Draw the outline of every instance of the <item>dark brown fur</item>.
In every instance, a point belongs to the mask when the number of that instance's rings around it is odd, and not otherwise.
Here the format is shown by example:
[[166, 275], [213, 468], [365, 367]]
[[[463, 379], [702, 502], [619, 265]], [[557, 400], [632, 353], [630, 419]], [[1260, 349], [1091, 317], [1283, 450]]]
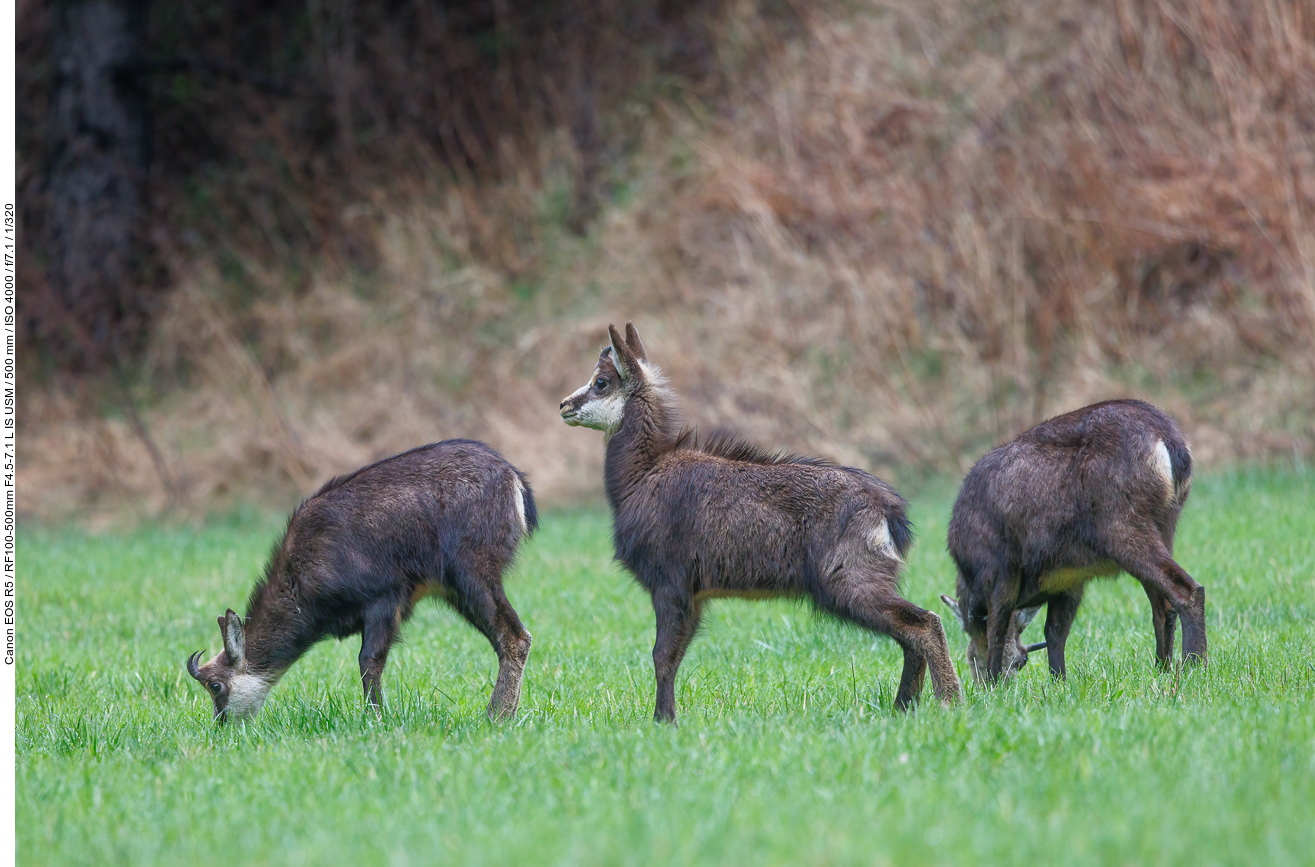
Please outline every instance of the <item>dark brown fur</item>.
[[[994, 680], [1027, 661], [1011, 625], [1015, 611], [1046, 605], [1045, 635], [1051, 673], [1065, 676], [1064, 646], [1088, 579], [1125, 571], [1141, 581], [1151, 603], [1158, 660], [1166, 667], [1171, 661], [1176, 618], [1183, 619], [1183, 659], [1205, 662], [1207, 653], [1204, 613], [1205, 591], [1172, 559], [1174, 532], [1191, 485], [1190, 448], [1174, 420], [1151, 404], [1134, 400], [1117, 400], [1092, 405], [1046, 421], [984, 456], [965, 477], [949, 526], [948, 549], [958, 567], [957, 604], [965, 629], [976, 646], [985, 641], [985, 679]], [[1166, 479], [1155, 461], [1157, 443], [1164, 443], [1170, 477]], [[1070, 569], [1068, 580], [1056, 579]]]
[[[628, 324], [626, 342], [610, 327], [612, 346], [601, 355], [592, 383], [561, 403], [563, 416], [571, 423], [589, 403], [621, 395], [626, 403], [606, 445], [605, 484], [613, 513], [615, 555], [651, 595], [656, 617], [656, 638], [653, 652], [657, 690], [655, 719], [675, 721], [674, 675], [697, 629], [704, 599], [720, 596], [808, 596], [820, 609], [894, 638], [904, 651], [904, 669], [895, 705], [904, 710], [919, 696], [928, 662], [938, 699], [947, 704], [957, 701], [961, 693], [939, 617], [904, 600], [897, 590], [901, 559], [912, 539], [904, 500], [884, 482], [858, 469], [833, 465], [820, 459], [770, 453], [723, 432], [702, 441], [681, 431], [667, 391], [643, 363], [647, 359], [634, 327]], [[888, 547], [874, 546], [869, 540], [885, 522]]]
[[[492, 643], [501, 667], [489, 708], [490, 716], [514, 714], [531, 639], [506, 597], [501, 580], [522, 539], [538, 526], [533, 494], [523, 474], [487, 445], [469, 440], [452, 440], [416, 448], [330, 481], [293, 511], [282, 541], [273, 550], [264, 576], [251, 591], [244, 622], [231, 613], [219, 619], [226, 650], [204, 667], [189, 661], [189, 670], [214, 693], [217, 717], [225, 716], [228, 683], [238, 672], [274, 682], [318, 640], [362, 634], [359, 664], [366, 703], [377, 707], [382, 700], [381, 677], [391, 647], [418, 600], [432, 594], [448, 602]], [[519, 495], [525, 524], [515, 506]]]

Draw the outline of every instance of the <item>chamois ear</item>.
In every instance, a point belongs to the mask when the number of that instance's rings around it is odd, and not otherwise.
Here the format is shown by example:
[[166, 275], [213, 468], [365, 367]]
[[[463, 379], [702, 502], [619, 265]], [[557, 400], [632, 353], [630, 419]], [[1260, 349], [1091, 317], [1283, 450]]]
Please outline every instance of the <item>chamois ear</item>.
[[245, 630], [241, 619], [232, 609], [228, 609], [225, 615], [218, 619], [221, 631], [227, 661], [230, 666], [236, 666], [245, 660]]
[[620, 335], [613, 325], [609, 325], [609, 336], [612, 353], [612, 361], [623, 383], [628, 383], [633, 379], [637, 363], [635, 356], [628, 345], [622, 340]]
[[940, 597], [943, 602], [950, 610], [962, 628], [966, 630], [967, 628], [962, 615], [957, 601], [946, 595], [942, 594]]
[[626, 325], [626, 342], [638, 361], [647, 361], [646, 353], [637, 331], [633, 323], [628, 321]]
[[1020, 635], [1032, 621], [1040, 610], [1040, 606], [1030, 608], [1020, 609], [1016, 611], [1014, 615], [1018, 630]]

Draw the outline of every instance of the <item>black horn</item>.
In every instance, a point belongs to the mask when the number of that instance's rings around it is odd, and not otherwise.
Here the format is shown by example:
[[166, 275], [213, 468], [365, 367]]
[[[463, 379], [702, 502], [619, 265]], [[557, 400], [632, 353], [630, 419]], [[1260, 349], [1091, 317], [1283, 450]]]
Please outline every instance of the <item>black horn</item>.
[[188, 657], [187, 664], [188, 673], [195, 679], [199, 681], [203, 679], [202, 678], [197, 661], [203, 654], [203, 651], [198, 651]]
[[1030, 654], [1047, 648], [1049, 642], [1044, 641], [1032, 644], [1025, 645], [1026, 652]]

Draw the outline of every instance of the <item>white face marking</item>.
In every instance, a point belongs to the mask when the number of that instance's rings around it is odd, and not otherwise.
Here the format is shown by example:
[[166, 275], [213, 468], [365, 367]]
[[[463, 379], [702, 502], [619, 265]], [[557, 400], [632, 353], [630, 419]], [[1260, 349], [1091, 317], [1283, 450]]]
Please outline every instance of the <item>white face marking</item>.
[[525, 515], [524, 496], [524, 488], [519, 477], [513, 474], [514, 488], [513, 495], [515, 511], [518, 517], [523, 534], [528, 532], [528, 527]]
[[[977, 682], [983, 684], [988, 681], [988, 667], [986, 635], [984, 630], [976, 633], [969, 630], [956, 600], [941, 594], [942, 601], [953, 613], [969, 638], [966, 650], [966, 657], [969, 669]], [[1009, 678], [1026, 663], [1025, 656], [1019, 648], [1021, 634], [1040, 611], [1039, 607], [1016, 610], [1006, 636], [1003, 659], [1003, 677]]]
[[575, 423], [582, 426], [600, 430], [609, 435], [613, 433], [620, 425], [626, 400], [625, 396], [619, 393], [615, 393], [603, 398], [591, 401], [583, 405], [575, 416]]
[[274, 683], [255, 675], [249, 674], [238, 674], [229, 679], [229, 696], [226, 712], [231, 721], [255, 716], [260, 710]]
[[1017, 610], [1014, 615], [1017, 626], [1017, 631], [1021, 634], [1036, 616], [1040, 609], [1040, 606], [1029, 608]]
[[879, 524], [870, 531], [867, 536], [867, 544], [874, 553], [882, 554], [898, 561], [901, 559], [892, 541], [887, 520], [883, 518]]
[[568, 400], [572, 400], [583, 395], [592, 387], [593, 381], [598, 375], [600, 369], [596, 367], [590, 378], [590, 382], [579, 388], [570, 395], [568, 396]]
[[[581, 426], [599, 430], [610, 436], [620, 425], [627, 397], [624, 392], [616, 391], [606, 396], [589, 401], [578, 408], [573, 415], [564, 419], [567, 425]], [[567, 400], [572, 401], [587, 394], [600, 373], [600, 367], [596, 367], [591, 375], [588, 383], [573, 393]]]
[[1152, 467], [1165, 481], [1167, 496], [1171, 498], [1174, 494], [1175, 488], [1173, 481], [1171, 460], [1166, 446], [1163, 441], [1157, 441], [1156, 445], [1152, 452], [1150, 460]]

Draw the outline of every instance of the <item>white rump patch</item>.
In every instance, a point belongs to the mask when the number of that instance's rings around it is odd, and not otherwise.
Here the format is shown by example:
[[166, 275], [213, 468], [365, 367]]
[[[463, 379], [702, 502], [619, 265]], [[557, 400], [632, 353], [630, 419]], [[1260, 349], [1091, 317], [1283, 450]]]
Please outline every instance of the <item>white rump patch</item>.
[[229, 695], [226, 712], [230, 720], [246, 718], [256, 715], [261, 709], [266, 698], [273, 686], [273, 682], [252, 674], [239, 674], [232, 677], [228, 683]]
[[902, 561], [892, 541], [887, 520], [883, 518], [867, 535], [867, 545], [876, 553], [883, 554], [898, 561]]
[[1153, 468], [1163, 479], [1166, 485], [1167, 496], [1172, 497], [1175, 491], [1172, 470], [1172, 465], [1166, 444], [1162, 441], [1158, 441], [1152, 452], [1150, 461]]
[[513, 495], [514, 501], [514, 507], [522, 529], [522, 534], [528, 533], [528, 527], [525, 512], [524, 498], [525, 492], [524, 487], [519, 477], [513, 473], [514, 489]]

